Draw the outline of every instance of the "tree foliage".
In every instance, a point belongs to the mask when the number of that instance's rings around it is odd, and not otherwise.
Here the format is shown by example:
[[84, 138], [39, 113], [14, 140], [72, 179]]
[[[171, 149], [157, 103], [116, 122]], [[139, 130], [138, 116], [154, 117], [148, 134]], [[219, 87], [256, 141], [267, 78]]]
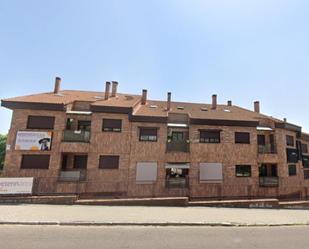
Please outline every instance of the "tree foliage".
[[6, 150], [6, 145], [7, 135], [1, 135], [0, 133], [0, 169], [3, 169], [4, 163], [5, 154]]

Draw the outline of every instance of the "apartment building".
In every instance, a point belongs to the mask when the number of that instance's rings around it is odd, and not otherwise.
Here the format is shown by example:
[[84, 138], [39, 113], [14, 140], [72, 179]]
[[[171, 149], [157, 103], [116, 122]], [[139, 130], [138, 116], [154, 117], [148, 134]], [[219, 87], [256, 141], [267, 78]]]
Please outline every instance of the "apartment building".
[[301, 127], [260, 113], [260, 103], [255, 101], [253, 111], [236, 106], [230, 100], [225, 104], [218, 104], [216, 95], [212, 96], [211, 104], [174, 102], [168, 92], [166, 101], [148, 100], [146, 90], [142, 90], [141, 95], [123, 94], [117, 92], [118, 82], [106, 82], [105, 88], [98, 92], [67, 90], [60, 90], [61, 78], [56, 78], [53, 92], [32, 95], [1, 100], [2, 106], [13, 110], [11, 125], [8, 136], [4, 173], [5, 177], [35, 177], [35, 194], [51, 194], [77, 193], [81, 195], [91, 194], [105, 196], [152, 197], [177, 196], [188, 196], [192, 198], [210, 198], [307, 197], [309, 185], [309, 135], [302, 132]]

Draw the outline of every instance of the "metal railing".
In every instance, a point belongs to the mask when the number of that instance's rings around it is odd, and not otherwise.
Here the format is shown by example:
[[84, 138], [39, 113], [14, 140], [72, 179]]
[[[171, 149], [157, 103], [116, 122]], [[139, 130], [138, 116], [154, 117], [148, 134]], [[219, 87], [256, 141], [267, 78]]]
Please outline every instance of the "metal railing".
[[185, 177], [174, 177], [166, 179], [166, 185], [165, 183], [166, 188], [188, 188], [189, 186], [189, 181], [188, 177], [184, 178]]
[[86, 179], [86, 170], [62, 170], [60, 172], [58, 180], [61, 181], [85, 181]]
[[265, 176], [267, 177], [259, 177], [259, 185], [262, 187], [278, 187], [279, 185], [279, 177], [275, 176], [269, 177]]
[[268, 144], [266, 145], [258, 145], [258, 153], [261, 154], [277, 154], [277, 146], [274, 144]]
[[85, 131], [79, 130], [73, 131], [75, 130], [65, 130], [63, 133], [63, 141], [66, 142], [80, 142], [89, 143], [90, 139], [90, 131]]
[[190, 143], [189, 143], [186, 141], [169, 141], [168, 140], [167, 145], [166, 151], [169, 152], [189, 152], [190, 150]]

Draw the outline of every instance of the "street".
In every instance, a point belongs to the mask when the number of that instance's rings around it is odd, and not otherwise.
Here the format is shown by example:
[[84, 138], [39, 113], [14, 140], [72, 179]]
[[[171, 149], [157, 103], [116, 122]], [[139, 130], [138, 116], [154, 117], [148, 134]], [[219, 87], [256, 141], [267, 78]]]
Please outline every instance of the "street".
[[304, 226], [286, 227], [261, 227], [249, 228], [243, 227], [239, 228], [235, 227], [145, 227], [139, 226], [127, 227], [95, 227], [77, 226], [73, 227], [57, 226], [13, 226], [1, 225], [0, 232], [1, 249], [32, 249], [36, 248], [45, 249], [59, 249], [63, 248], [68, 249], [105, 249], [152, 249], [156, 248], [165, 249], [169, 248], [186, 249], [194, 248], [221, 249], [255, 249], [259, 248], [266, 249], [307, 249], [309, 242], [309, 227]]

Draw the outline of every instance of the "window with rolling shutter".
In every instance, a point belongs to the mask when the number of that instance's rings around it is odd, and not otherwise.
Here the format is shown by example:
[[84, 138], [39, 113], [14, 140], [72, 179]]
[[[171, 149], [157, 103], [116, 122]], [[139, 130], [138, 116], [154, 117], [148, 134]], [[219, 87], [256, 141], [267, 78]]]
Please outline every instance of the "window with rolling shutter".
[[28, 116], [27, 127], [27, 129], [50, 129], [50, 130], [54, 129], [54, 127], [55, 117], [47, 116]]
[[235, 170], [236, 176], [239, 177], [251, 177], [251, 165], [236, 165]]
[[235, 143], [242, 144], [250, 144], [250, 133], [246, 132], [235, 132]]
[[88, 156], [86, 155], [75, 155], [74, 158], [74, 166], [72, 166], [76, 169], [86, 169], [87, 167]]
[[104, 156], [100, 156], [99, 163], [99, 168], [102, 169], [118, 169], [119, 167], [119, 156], [111, 155], [102, 155]]
[[294, 141], [294, 137], [289, 135], [286, 135], [286, 145], [289, 146], [293, 146], [294, 147], [295, 146]]
[[302, 153], [307, 154], [308, 154], [308, 145], [306, 144], [301, 144], [302, 152]]
[[103, 119], [103, 124], [102, 131], [107, 132], [121, 132], [122, 128], [122, 120], [120, 119]]
[[22, 155], [21, 165], [21, 169], [48, 169], [49, 167], [50, 159], [50, 155]]
[[200, 143], [220, 143], [220, 131], [206, 130], [200, 130]]
[[140, 128], [139, 136], [139, 140], [141, 141], [145, 141], [156, 142], [157, 140], [157, 132], [158, 128]]

